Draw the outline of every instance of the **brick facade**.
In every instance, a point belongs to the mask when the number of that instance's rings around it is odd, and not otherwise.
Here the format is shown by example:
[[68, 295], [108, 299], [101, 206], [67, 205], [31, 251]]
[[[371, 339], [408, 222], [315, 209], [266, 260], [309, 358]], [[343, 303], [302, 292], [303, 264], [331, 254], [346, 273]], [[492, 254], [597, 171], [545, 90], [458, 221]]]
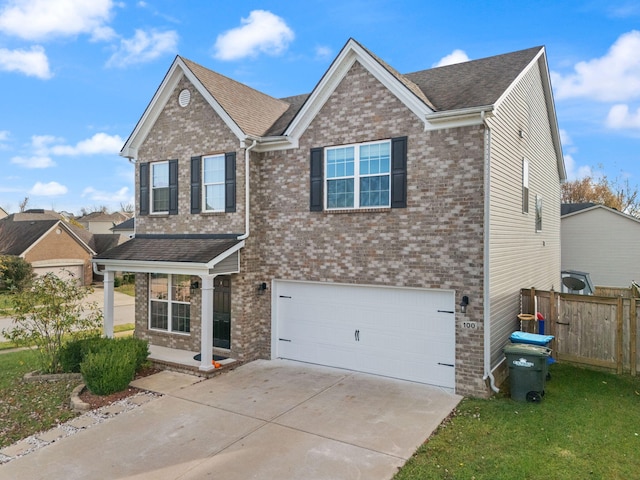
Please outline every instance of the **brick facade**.
[[93, 275], [91, 260], [92, 256], [79, 242], [76, 238], [72, 237], [64, 228], [58, 227], [44, 235], [25, 255], [25, 260], [30, 263], [39, 262], [51, 262], [55, 261], [56, 265], [64, 265], [66, 261], [70, 263], [81, 261], [83, 266], [83, 278], [79, 279], [82, 285], [90, 285], [92, 281]]
[[[258, 295], [258, 284], [279, 279], [450, 289], [456, 291], [456, 304], [464, 294], [472, 300], [466, 316], [456, 312], [456, 392], [485, 397], [483, 345], [484, 128], [477, 126], [424, 132], [424, 124], [357, 61], [304, 133], [298, 149], [251, 154], [250, 169], [251, 195], [250, 235], [241, 251], [240, 273], [232, 276], [232, 356], [244, 361], [271, 356], [271, 295]], [[244, 152], [235, 136], [191, 85], [183, 77], [139, 150], [138, 162], [179, 159], [179, 215], [137, 215], [137, 233], [244, 233]], [[407, 208], [349, 212], [309, 212], [309, 153], [311, 148], [387, 139], [400, 136], [408, 136], [408, 181]], [[231, 151], [237, 152], [237, 212], [224, 214], [190, 214], [190, 157]], [[196, 351], [200, 350], [200, 291], [193, 291], [191, 307], [191, 335], [172, 335], [148, 330], [148, 297], [147, 274], [136, 275], [136, 334], [154, 344]], [[188, 108], [179, 107], [177, 97], [182, 88], [190, 88], [193, 97]], [[472, 322], [477, 328], [463, 328], [463, 322]]]

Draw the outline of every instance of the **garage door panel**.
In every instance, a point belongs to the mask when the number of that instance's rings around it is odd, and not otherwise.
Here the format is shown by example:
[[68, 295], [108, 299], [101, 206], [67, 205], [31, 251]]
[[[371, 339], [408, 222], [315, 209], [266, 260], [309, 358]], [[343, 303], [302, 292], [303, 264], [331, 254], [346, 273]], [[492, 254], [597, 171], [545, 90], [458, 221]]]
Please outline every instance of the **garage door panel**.
[[455, 364], [455, 332], [454, 295], [453, 291], [391, 288], [306, 282], [275, 281], [274, 286], [275, 299], [274, 317], [277, 346], [276, 356], [427, 383], [453, 388], [455, 381], [454, 368], [445, 365]]

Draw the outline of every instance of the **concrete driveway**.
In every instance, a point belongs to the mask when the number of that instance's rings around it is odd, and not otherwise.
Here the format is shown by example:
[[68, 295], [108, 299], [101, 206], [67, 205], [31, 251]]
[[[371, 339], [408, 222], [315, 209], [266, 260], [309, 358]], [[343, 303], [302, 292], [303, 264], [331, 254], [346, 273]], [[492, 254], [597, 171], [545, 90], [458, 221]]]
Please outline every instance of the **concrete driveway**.
[[136, 381], [138, 386], [163, 393], [163, 395], [129, 411], [0, 466], [0, 478], [59, 479], [205, 479], [306, 479], [390, 479], [395, 473], [460, 401], [461, 397], [434, 387], [347, 371], [281, 360], [253, 362], [217, 377], [203, 381], [188, 375], [165, 372]]

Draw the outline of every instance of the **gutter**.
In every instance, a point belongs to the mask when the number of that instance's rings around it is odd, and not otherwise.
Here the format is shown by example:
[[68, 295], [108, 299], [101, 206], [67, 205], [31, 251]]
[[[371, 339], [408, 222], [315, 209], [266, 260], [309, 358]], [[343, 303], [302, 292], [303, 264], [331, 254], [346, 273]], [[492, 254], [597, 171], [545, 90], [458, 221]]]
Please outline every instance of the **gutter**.
[[484, 263], [484, 273], [483, 277], [484, 286], [483, 293], [484, 297], [483, 301], [484, 333], [484, 373], [483, 381], [490, 380], [490, 387], [494, 393], [498, 393], [499, 389], [495, 383], [495, 378], [491, 370], [491, 314], [489, 289], [490, 281], [490, 250], [489, 246], [490, 236], [490, 202], [491, 198], [490, 189], [491, 181], [490, 177], [491, 171], [490, 165], [491, 155], [491, 131], [489, 126], [486, 121], [486, 112], [494, 110], [491, 106], [487, 111], [483, 110], [480, 112], [481, 120], [485, 127], [485, 151], [484, 174], [484, 245], [483, 249]]
[[250, 178], [249, 165], [250, 152], [258, 143], [258, 139], [254, 137], [247, 137], [247, 140], [251, 139], [253, 143], [249, 147], [245, 148], [245, 233], [237, 237], [237, 240], [244, 240], [249, 237], [250, 233], [250, 224], [249, 220], [250, 212], [250, 185], [249, 176]]
[[479, 116], [479, 120], [486, 125], [485, 120], [486, 114], [492, 112], [494, 108], [493, 104], [484, 106], [473, 107], [430, 113], [425, 116], [426, 120], [432, 123], [445, 122], [457, 117], [466, 117]]

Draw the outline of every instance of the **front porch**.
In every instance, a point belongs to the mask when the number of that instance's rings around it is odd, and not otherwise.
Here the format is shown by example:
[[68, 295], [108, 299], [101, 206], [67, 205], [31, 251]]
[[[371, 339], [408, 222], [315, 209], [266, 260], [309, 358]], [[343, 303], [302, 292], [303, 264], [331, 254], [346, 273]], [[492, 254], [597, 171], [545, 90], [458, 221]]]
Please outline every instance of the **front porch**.
[[[243, 363], [232, 358], [212, 360], [221, 366], [205, 371], [201, 369], [201, 361], [194, 358], [200, 352], [195, 352], [153, 345], [149, 345], [150, 354], [148, 358], [153, 365], [161, 369], [194, 375], [209, 378], [217, 375], [222, 372], [230, 370], [239, 366]], [[213, 358], [219, 358], [217, 352], [212, 352]]]

